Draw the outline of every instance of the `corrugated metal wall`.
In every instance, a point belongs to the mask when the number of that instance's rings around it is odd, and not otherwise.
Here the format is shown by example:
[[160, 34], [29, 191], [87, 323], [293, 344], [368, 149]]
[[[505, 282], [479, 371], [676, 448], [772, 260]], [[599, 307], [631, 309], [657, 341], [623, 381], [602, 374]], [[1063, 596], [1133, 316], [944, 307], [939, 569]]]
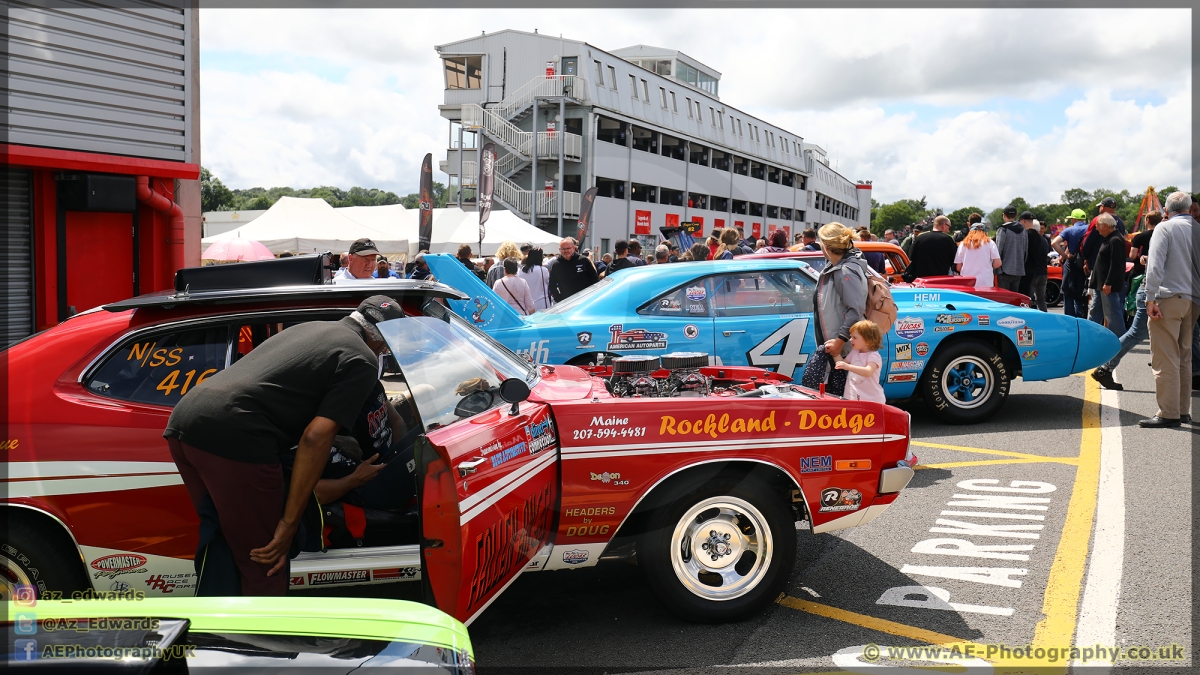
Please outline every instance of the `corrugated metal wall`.
[[9, 143], [189, 162], [193, 142], [191, 118], [197, 95], [188, 90], [195, 69], [191, 11], [137, 0], [118, 0], [119, 6], [105, 8], [99, 4], [75, 5], [68, 0], [46, 5], [0, 0], [0, 94], [7, 102], [1, 121]]
[[33, 333], [33, 274], [31, 196], [31, 172], [23, 170], [0, 169], [0, 257], [5, 263], [0, 273], [0, 297], [4, 319], [0, 327], [0, 349]]

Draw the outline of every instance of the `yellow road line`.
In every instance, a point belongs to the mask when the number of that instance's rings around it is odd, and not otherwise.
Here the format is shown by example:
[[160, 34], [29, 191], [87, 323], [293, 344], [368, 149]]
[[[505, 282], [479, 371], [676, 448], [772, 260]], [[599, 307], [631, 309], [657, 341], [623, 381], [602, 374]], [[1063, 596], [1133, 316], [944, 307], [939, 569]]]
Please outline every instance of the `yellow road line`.
[[786, 607], [881, 632], [935, 645], [970, 645], [970, 641], [924, 629], [846, 610], [785, 595], [781, 596], [776, 602]]
[[947, 468], [1015, 464], [1050, 463], [1057, 463], [1078, 466], [1078, 458], [1048, 458], [1046, 459], [1018, 459], [984, 460], [927, 464], [918, 464], [917, 469]]
[[1043, 605], [1044, 618], [1037, 624], [1032, 645], [1044, 647], [1070, 645], [1074, 637], [1080, 595], [1085, 572], [1096, 505], [1100, 470], [1101, 430], [1100, 421], [1100, 387], [1094, 379], [1086, 378], [1083, 413], [1083, 428], [1078, 467], [1063, 529], [1047, 582]]
[[986, 454], [1026, 459], [1052, 460], [1067, 459], [1074, 459], [1008, 451], [997, 450], [953, 445], [939, 444], [913, 441], [911, 445], [938, 449], [942, 449], [979, 454]]

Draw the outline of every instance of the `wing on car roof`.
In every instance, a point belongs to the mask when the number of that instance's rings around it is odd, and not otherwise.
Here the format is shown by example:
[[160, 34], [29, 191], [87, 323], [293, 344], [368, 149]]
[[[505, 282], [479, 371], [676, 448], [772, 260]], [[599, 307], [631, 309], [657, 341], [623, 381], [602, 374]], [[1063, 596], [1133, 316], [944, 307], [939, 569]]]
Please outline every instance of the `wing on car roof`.
[[115, 312], [146, 307], [172, 308], [179, 305], [272, 302], [290, 300], [306, 300], [329, 299], [343, 297], [364, 298], [377, 294], [387, 295], [397, 300], [420, 297], [441, 298], [452, 300], [464, 300], [466, 296], [453, 288], [437, 282], [392, 279], [372, 279], [355, 282], [339, 282], [331, 284], [286, 286], [214, 290], [191, 293], [170, 291], [163, 291], [139, 296], [103, 306], [106, 311]]

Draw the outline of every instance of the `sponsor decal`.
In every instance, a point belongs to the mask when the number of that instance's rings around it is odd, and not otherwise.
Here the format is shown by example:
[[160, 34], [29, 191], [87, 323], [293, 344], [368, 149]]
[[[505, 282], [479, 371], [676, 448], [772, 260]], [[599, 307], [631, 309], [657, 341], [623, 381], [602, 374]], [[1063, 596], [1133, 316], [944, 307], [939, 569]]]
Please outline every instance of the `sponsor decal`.
[[940, 293], [913, 293], [913, 303], [940, 303]]
[[[475, 607], [482, 601], [515, 570], [526, 563], [547, 539], [552, 516], [551, 486], [548, 484], [502, 516], [477, 535], [475, 543], [476, 555], [475, 569], [470, 584], [469, 607]], [[470, 542], [464, 542], [469, 548]]]
[[312, 586], [337, 584], [346, 583], [360, 583], [370, 581], [370, 575], [368, 570], [344, 570], [342, 571], [312, 572], [308, 573], [308, 585]]
[[[804, 342], [809, 324], [809, 318], [795, 318], [780, 327], [747, 352], [747, 361], [754, 366], [767, 369], [774, 368], [776, 372], [788, 377], [793, 377], [798, 366], [802, 366], [807, 362], [809, 355], [804, 352]], [[775, 351], [778, 344], [778, 353], [767, 353]]]
[[144, 573], [148, 561], [146, 557], [138, 554], [115, 554], [98, 558], [91, 563], [91, 567], [96, 571], [92, 578], [114, 578], [120, 575], [134, 573]]
[[859, 509], [861, 501], [861, 493], [856, 489], [849, 489], [830, 487], [821, 491], [821, 506], [818, 512], [840, 512], [855, 511]]
[[516, 349], [516, 354], [525, 358], [532, 363], [541, 364], [548, 362], [550, 357], [548, 346], [549, 340], [532, 341], [528, 349]]
[[498, 440], [484, 446], [480, 451], [481, 456], [486, 456], [492, 452], [500, 449], [503, 444]]
[[887, 375], [887, 383], [904, 383], [915, 382], [917, 378], [917, 373], [895, 373]]
[[121, 581], [114, 581], [110, 586], [108, 590], [119, 593], [126, 593], [130, 592], [132, 587], [128, 583]]
[[[672, 416], [665, 415], [661, 417], [660, 435], [707, 435], [713, 438], [718, 438], [731, 434], [759, 434], [777, 431], [774, 409], [763, 418], [747, 417], [732, 417], [726, 413], [719, 416], [711, 413], [702, 419], [690, 420], [686, 419], [678, 420]], [[850, 429], [853, 434], [858, 434], [865, 428], [871, 428], [876, 424], [875, 414], [858, 414], [848, 415], [845, 407], [837, 415], [825, 414], [819, 416], [812, 410], [805, 409], [797, 411], [799, 430], [807, 430], [816, 427], [822, 429]], [[791, 427], [793, 421], [785, 420], [782, 426]]]
[[693, 324], [687, 324], [684, 328], [684, 334], [685, 338], [691, 340], [696, 338], [699, 334], [699, 330], [697, 326]]
[[420, 572], [420, 568], [413, 566], [411, 567], [380, 569], [372, 570], [372, 578], [375, 580], [389, 580], [393, 579], [406, 580], [416, 579]]
[[591, 481], [599, 481], [604, 484], [611, 484], [615, 486], [624, 485], [628, 485], [630, 481], [621, 479], [621, 474], [616, 472], [607, 472], [599, 473], [589, 472]]
[[990, 326], [990, 315], [977, 315], [977, 324], [981, 326]]
[[629, 423], [629, 418], [612, 416], [607, 417], [601, 416], [593, 416], [590, 426], [594, 427], [599, 426], [612, 426], [625, 425]]
[[527, 444], [524, 440], [505, 449], [490, 457], [491, 465], [495, 467], [499, 466], [517, 457], [525, 454], [527, 448]]
[[565, 536], [569, 537], [576, 536], [598, 536], [607, 534], [611, 528], [608, 523], [603, 525], [588, 525], [568, 526], [566, 530]]
[[706, 299], [706, 289], [702, 286], [695, 286], [693, 287], [687, 287], [685, 291], [685, 295], [688, 300], [699, 302]]
[[1034, 331], [1031, 327], [1026, 326], [1016, 329], [1016, 337], [1017, 345], [1023, 347], [1033, 346], [1035, 342]]
[[970, 323], [972, 316], [966, 313], [950, 314], [949, 313], [936, 315], [935, 322], [941, 324], [945, 324], [964, 325]]
[[920, 342], [916, 344], [915, 349], [917, 355], [923, 357], [927, 355], [929, 351], [929, 347], [928, 343], [924, 342]]
[[574, 508], [564, 510], [563, 515], [567, 517], [587, 517], [598, 516], [615, 515], [615, 507], [610, 506], [606, 507], [596, 507]]
[[149, 587], [151, 591], [157, 591], [168, 595], [178, 588], [187, 587], [191, 586], [191, 578], [196, 575], [189, 573], [181, 574], [157, 574], [149, 577], [145, 580], [145, 584]]
[[894, 330], [898, 336], [904, 339], [909, 340], [915, 339], [924, 334], [924, 322], [923, 318], [917, 317], [904, 317], [897, 320], [894, 327]]
[[687, 314], [707, 314], [708, 311], [706, 303], [689, 303], [687, 306]]
[[1026, 322], [1022, 319], [1016, 317], [1008, 316], [997, 320], [996, 325], [1006, 328], [1015, 329], [1024, 326]]
[[304, 576], [291, 576], [289, 580], [289, 586], [301, 586], [305, 585], [305, 581]]
[[666, 333], [649, 331], [639, 328], [624, 330], [623, 324], [614, 324], [609, 327], [611, 339], [608, 345], [608, 350], [646, 350], [665, 349], [668, 343]]
[[563, 552], [562, 560], [565, 564], [572, 565], [584, 563], [589, 559], [589, 552], [586, 550], [572, 549]]
[[659, 310], [663, 312], [671, 312], [673, 313], [682, 311], [682, 304], [677, 300], [669, 298], [664, 298], [660, 300], [659, 306]]
[[592, 333], [587, 331], [577, 333], [577, 339], [579, 344], [585, 346], [590, 344], [592, 339]]
[[890, 366], [890, 371], [921, 371], [925, 366], [926, 360], [911, 360], [913, 361], [893, 362]]
[[912, 343], [897, 343], [895, 346], [895, 360], [910, 360], [912, 357]]
[[943, 326], [935, 326], [933, 330], [937, 333], [953, 332], [955, 328], [954, 326], [941, 325]]
[[482, 328], [490, 325], [494, 318], [494, 311], [490, 311], [490, 300], [482, 296], [474, 296], [471, 301], [474, 307], [471, 316], [472, 322], [478, 327]]
[[832, 471], [833, 465], [831, 454], [823, 456], [802, 457], [800, 463], [801, 473], [819, 473]]
[[556, 441], [556, 435], [551, 418], [547, 415], [546, 417], [525, 427], [525, 431], [529, 440], [528, 450], [530, 455], [536, 455], [548, 447], [552, 446]]
[[1027, 350], [1022, 353], [1022, 359], [1027, 360], [1036, 360], [1039, 354], [1038, 350]]

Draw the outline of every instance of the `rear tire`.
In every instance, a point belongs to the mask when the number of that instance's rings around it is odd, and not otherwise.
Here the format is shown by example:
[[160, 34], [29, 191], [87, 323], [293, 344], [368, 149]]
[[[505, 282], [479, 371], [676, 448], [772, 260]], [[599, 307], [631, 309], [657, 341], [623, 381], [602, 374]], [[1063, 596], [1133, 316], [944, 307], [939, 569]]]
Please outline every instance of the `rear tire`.
[[61, 594], [61, 598], [70, 599], [73, 593], [88, 590], [91, 586], [81, 565], [79, 551], [56, 534], [23, 519], [12, 518], [0, 544], [0, 583], [6, 587], [2, 591], [5, 600], [10, 599], [14, 585], [29, 585], [36, 589], [38, 598], [47, 599], [49, 593]]
[[790, 577], [795, 561], [796, 533], [794, 515], [782, 496], [766, 482], [752, 476], [738, 481], [716, 481], [699, 486], [687, 495], [656, 511], [650, 518], [646, 532], [639, 539], [637, 547], [639, 561], [654, 592], [673, 613], [687, 621], [710, 623], [733, 621], [760, 611], [777, 597]]
[[1008, 395], [1011, 377], [1008, 365], [993, 346], [982, 341], [967, 339], [939, 347], [926, 369], [919, 386], [923, 398], [940, 420], [950, 424], [970, 424], [985, 421], [1000, 409]]
[[1046, 290], [1046, 302], [1048, 307], [1056, 307], [1061, 305], [1063, 301], [1060, 282], [1056, 280], [1048, 280]]

